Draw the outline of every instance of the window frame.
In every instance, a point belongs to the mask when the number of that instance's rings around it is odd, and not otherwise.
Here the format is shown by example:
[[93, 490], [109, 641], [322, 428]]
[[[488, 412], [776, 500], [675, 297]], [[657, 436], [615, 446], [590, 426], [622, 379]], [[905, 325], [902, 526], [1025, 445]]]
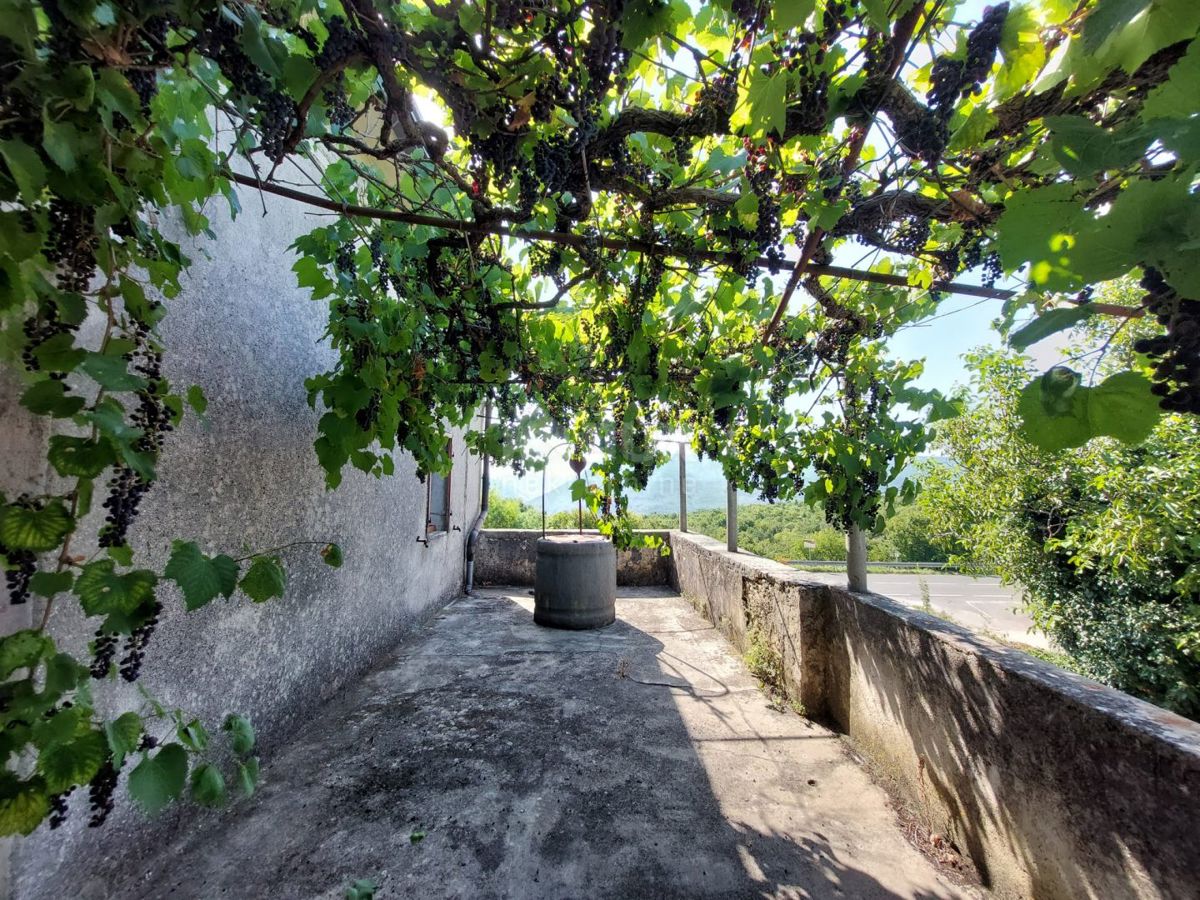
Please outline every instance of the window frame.
[[[454, 446], [452, 438], [447, 444], [447, 452], [451, 459], [451, 470], [444, 476], [431, 472], [426, 481], [426, 504], [424, 538], [427, 539], [448, 534], [451, 528], [452, 510], [452, 484], [454, 469]], [[434, 516], [432, 500], [435, 481], [441, 479], [444, 510], [440, 515], [444, 520], [444, 527], [438, 528], [438, 523], [434, 521]]]

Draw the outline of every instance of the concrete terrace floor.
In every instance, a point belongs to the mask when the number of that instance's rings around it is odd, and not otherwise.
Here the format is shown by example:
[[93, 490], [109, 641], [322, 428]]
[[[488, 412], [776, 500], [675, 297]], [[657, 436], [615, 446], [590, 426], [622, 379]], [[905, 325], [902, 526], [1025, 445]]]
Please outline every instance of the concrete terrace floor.
[[594, 632], [561, 632], [535, 626], [527, 589], [488, 589], [454, 602], [417, 630], [365, 678], [312, 716], [311, 724], [265, 760], [260, 794], [222, 813], [204, 814], [129, 880], [109, 884], [110, 896], [125, 898], [339, 898], [354, 879], [372, 878], [381, 897], [460, 898], [958, 898], [975, 894], [948, 881], [904, 837], [884, 793], [844, 751], [839, 737], [793, 713], [773, 710], [727, 642], [682, 599], [649, 589], [621, 589], [616, 624]]

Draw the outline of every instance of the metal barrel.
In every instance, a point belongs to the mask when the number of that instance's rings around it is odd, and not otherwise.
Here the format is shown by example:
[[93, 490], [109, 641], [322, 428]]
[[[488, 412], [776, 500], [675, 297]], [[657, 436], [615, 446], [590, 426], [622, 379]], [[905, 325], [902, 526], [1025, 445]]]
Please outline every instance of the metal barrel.
[[550, 627], [578, 630], [600, 628], [615, 621], [616, 555], [614, 546], [607, 538], [585, 535], [562, 535], [538, 539], [534, 596], [535, 603], [534, 620], [537, 624]]

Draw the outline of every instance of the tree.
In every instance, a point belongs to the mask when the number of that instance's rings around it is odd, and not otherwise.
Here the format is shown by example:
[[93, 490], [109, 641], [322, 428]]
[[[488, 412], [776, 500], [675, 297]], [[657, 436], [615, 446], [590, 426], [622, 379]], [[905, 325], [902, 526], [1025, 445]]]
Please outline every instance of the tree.
[[956, 539], [947, 529], [945, 522], [940, 522], [936, 516], [932, 515], [927, 502], [920, 502], [898, 508], [895, 515], [888, 519], [883, 536], [894, 547], [898, 560], [922, 562], [945, 562], [948, 558], [947, 547], [957, 547]]
[[[1090, 676], [1194, 718], [1200, 716], [1200, 564], [1200, 429], [1194, 416], [1166, 416], [1140, 446], [1128, 446], [1109, 438], [1094, 438], [1081, 447], [1054, 451], [1041, 450], [1022, 437], [1019, 430], [1022, 390], [1029, 373], [1027, 360], [1008, 353], [977, 353], [970, 359], [975, 375], [975, 399], [967, 414], [939, 426], [938, 443], [951, 462], [928, 469], [919, 505], [958, 540], [954, 561], [998, 572], [1008, 581], [1022, 584], [1033, 620]], [[1132, 346], [1154, 328], [1146, 324], [1116, 337], [1095, 369], [1098, 377], [1133, 360]], [[1096, 345], [1084, 333], [1083, 356], [1096, 354]]]
[[484, 524], [486, 528], [501, 529], [505, 528], [524, 529], [540, 528], [541, 523], [539, 511], [520, 500], [509, 498], [505, 498], [493, 491], [489, 495], [487, 518]]

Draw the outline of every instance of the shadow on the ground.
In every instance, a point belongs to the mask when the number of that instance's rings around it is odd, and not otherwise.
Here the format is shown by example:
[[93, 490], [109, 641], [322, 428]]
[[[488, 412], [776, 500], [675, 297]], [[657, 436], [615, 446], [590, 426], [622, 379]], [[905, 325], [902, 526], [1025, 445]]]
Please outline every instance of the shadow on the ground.
[[[951, 894], [906, 890], [902, 893], [860, 867], [819, 830], [797, 836], [749, 824], [723, 809], [675, 699], [685, 691], [704, 704], [729, 694], [730, 686], [702, 660], [665, 659], [652, 622], [644, 631], [623, 620], [597, 632], [561, 632], [537, 627], [524, 604], [492, 592], [452, 604], [361, 682], [326, 706], [266, 766], [261, 794], [231, 810], [200, 817], [187, 832], [150, 859], [96, 860], [93, 871], [81, 874], [75, 896], [125, 898], [332, 898], [356, 878], [375, 878], [382, 897], [547, 898], [835, 897], [940, 900]], [[743, 765], [761, 767], [764, 783], [776, 790], [778, 760], [746, 754]], [[711, 738], [764, 743], [768, 739], [743, 727], [740, 733]], [[706, 630], [663, 627], [664, 633]]]

